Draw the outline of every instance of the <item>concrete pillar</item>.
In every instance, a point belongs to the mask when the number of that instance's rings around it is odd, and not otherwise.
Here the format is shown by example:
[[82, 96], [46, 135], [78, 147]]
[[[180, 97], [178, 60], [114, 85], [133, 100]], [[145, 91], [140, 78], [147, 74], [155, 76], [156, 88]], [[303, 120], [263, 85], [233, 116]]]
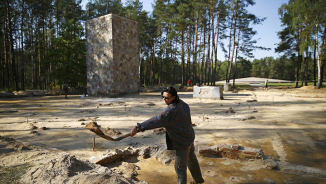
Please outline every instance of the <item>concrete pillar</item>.
[[140, 63], [139, 58], [139, 23], [135, 21], [112, 14], [103, 16], [86, 21], [86, 37], [87, 55], [86, 53], [87, 61], [87, 93], [91, 96], [108, 96], [112, 97], [130, 93], [134, 93], [139, 91], [139, 67]]

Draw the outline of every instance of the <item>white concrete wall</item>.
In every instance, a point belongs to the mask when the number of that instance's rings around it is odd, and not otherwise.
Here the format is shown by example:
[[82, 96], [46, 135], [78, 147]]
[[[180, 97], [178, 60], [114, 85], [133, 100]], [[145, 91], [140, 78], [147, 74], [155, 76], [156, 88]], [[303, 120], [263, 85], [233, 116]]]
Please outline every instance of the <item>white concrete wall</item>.
[[221, 87], [200, 87], [194, 86], [193, 89], [193, 97], [196, 98], [214, 98], [223, 99], [223, 88]]

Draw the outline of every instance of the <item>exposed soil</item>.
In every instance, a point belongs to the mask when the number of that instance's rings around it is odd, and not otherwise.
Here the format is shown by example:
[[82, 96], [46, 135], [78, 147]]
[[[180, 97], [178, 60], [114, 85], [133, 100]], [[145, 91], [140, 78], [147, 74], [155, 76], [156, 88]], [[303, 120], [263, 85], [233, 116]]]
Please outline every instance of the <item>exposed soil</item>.
[[[150, 130], [137, 134], [134, 138], [129, 137], [117, 142], [106, 140], [97, 136], [85, 128], [86, 124], [93, 121], [100, 125], [103, 131], [108, 128], [126, 134], [137, 124], [161, 112], [166, 106], [160, 97], [160, 92], [144, 92], [137, 95], [132, 95], [121, 98], [99, 98], [91, 97], [81, 98], [81, 95], [68, 95], [68, 100], [61, 96], [41, 96], [13, 98], [0, 98], [0, 182], [5, 183], [102, 183], [137, 183], [172, 184], [177, 182], [173, 164], [165, 165], [154, 157], [146, 158], [130, 157], [105, 166], [101, 166], [93, 163], [94, 158], [101, 158], [107, 150], [122, 149], [129, 147], [158, 146], [165, 147], [165, 135]], [[211, 146], [224, 143], [230, 145], [237, 143], [246, 147], [261, 148], [266, 158], [276, 160], [279, 169], [273, 170], [265, 168], [261, 160], [240, 161], [222, 158], [212, 158], [197, 156], [206, 183], [326, 183], [326, 89], [317, 90], [310, 87], [305, 87], [298, 89], [268, 89], [242, 90], [237, 93], [224, 92], [224, 100], [204, 99], [192, 98], [192, 92], [185, 89], [179, 92], [180, 98], [190, 105], [196, 135], [195, 146]], [[188, 182], [192, 181], [190, 173], [188, 173]], [[95, 136], [95, 149], [93, 152], [93, 142]], [[234, 113], [228, 113], [230, 106]], [[257, 100], [252, 102], [246, 100]]]

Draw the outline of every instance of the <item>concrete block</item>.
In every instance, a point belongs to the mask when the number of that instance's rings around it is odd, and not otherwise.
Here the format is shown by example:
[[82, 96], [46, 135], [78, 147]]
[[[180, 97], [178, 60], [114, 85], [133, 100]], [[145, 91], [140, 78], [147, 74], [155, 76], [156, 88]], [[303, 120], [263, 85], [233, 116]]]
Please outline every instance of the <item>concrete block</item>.
[[223, 89], [220, 87], [200, 87], [194, 86], [193, 89], [193, 97], [196, 98], [212, 98], [223, 99]]

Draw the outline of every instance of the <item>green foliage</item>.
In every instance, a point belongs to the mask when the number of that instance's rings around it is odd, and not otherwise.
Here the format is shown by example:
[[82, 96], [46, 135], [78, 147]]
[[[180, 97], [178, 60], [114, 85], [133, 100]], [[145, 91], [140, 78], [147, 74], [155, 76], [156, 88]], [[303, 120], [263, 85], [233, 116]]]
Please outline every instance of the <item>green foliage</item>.
[[[264, 78], [279, 79], [294, 81], [295, 79], [295, 69], [293, 60], [283, 57], [275, 59], [272, 57], [265, 57], [267, 58], [258, 59], [254, 59], [252, 63], [251, 76], [256, 77]], [[310, 59], [308, 64], [312, 65], [312, 60]], [[309, 72], [313, 72], [313, 68], [312, 67], [309, 71]], [[311, 81], [314, 78], [310, 78]]]
[[[309, 77], [308, 62], [306, 58], [310, 57], [309, 53], [316, 49], [319, 54], [318, 61], [318, 67], [317, 67], [320, 72], [318, 74], [318, 78], [321, 79], [323, 75], [322, 68], [324, 64], [325, 56], [325, 45], [326, 9], [325, 10], [326, 3], [325, 1], [313, 0], [291, 0], [286, 4], [284, 4], [280, 7], [279, 12], [284, 29], [278, 33], [281, 41], [275, 51], [280, 53], [284, 53], [284, 57], [296, 57], [294, 60], [296, 71], [296, 80], [302, 79], [303, 80], [308, 80]], [[320, 80], [318, 86], [321, 87], [321, 80]], [[295, 85], [298, 87], [298, 84]]]
[[[209, 83], [214, 85], [214, 81], [226, 79], [227, 75], [241, 78], [251, 76], [292, 80], [303, 80], [303, 73], [310, 80], [315, 80], [313, 74], [314, 70], [312, 56], [305, 61], [307, 51], [312, 52], [316, 44], [319, 55], [317, 63], [318, 69], [323, 70], [326, 47], [325, 34], [326, 15], [325, 11], [326, 1], [306, 0], [291, 0], [280, 7], [279, 12], [284, 29], [277, 34], [282, 40], [274, 51], [285, 54], [279, 58], [268, 57], [260, 59], [254, 59], [251, 63], [248, 58], [254, 58], [253, 51], [257, 49], [267, 50], [269, 49], [256, 45], [257, 41], [252, 37], [257, 33], [250, 25], [261, 24], [266, 18], [259, 18], [247, 11], [247, 7], [255, 5], [255, 0], [155, 0], [152, 14], [143, 10], [143, 4], [138, 0], [127, 0], [124, 6], [120, 0], [89, 0], [84, 11], [81, 6], [81, 0], [30, 0], [26, 1], [18, 0], [6, 1], [0, 1], [0, 49], [2, 54], [0, 58], [0, 89], [15, 90], [17, 82], [21, 89], [47, 89], [49, 84], [60, 85], [66, 82], [75, 87], [86, 87], [86, 51], [84, 21], [111, 13], [125, 17], [139, 22], [140, 76], [141, 83], [148, 85], [169, 84], [183, 84], [188, 77], [195, 83]], [[228, 65], [228, 61], [218, 61], [213, 45], [222, 50], [225, 58], [229, 58], [233, 65]], [[231, 55], [234, 50], [233, 60], [227, 55]], [[229, 66], [233, 69], [227, 74]], [[16, 43], [12, 48], [10, 43]], [[235, 71], [235, 61], [238, 66]], [[235, 14], [237, 18], [235, 23]]]

